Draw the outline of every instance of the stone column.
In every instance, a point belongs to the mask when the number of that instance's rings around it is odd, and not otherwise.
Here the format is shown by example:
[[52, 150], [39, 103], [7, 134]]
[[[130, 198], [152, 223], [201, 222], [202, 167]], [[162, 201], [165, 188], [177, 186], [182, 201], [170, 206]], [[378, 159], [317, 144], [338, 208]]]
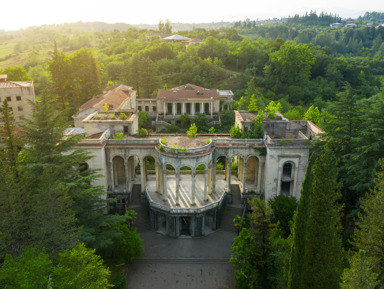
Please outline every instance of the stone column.
[[[297, 181], [298, 169], [298, 165], [297, 168], [295, 164], [294, 168], [295, 172], [294, 174], [293, 185], [293, 189], [292, 196], [296, 197], [297, 193], [296, 191], [297, 185], [296, 187]], [[292, 184], [292, 181], [291, 182]]]
[[140, 159], [140, 167], [141, 183], [141, 192], [145, 192], [145, 175], [144, 177], [145, 167], [144, 162], [145, 158], [141, 158], [143, 159]]
[[110, 160], [110, 175], [111, 187], [113, 193], [115, 188], [114, 180], [113, 165], [113, 160]]
[[195, 112], [195, 103], [191, 102], [191, 115], [194, 116]]
[[216, 162], [213, 158], [212, 163], [213, 172], [212, 175], [212, 193], [215, 193], [216, 187]]
[[232, 192], [231, 191], [231, 166], [232, 162], [231, 158], [228, 158], [228, 180], [227, 178], [228, 184], [228, 193]]
[[278, 173], [278, 183], [276, 195], [280, 195], [281, 193], [281, 189], [282, 173], [282, 168], [279, 164]]
[[210, 110], [211, 118], [213, 118], [213, 102], [211, 102], [210, 105]]
[[261, 187], [261, 178], [262, 168], [263, 164], [259, 161], [258, 170], [257, 186], [257, 188], [258, 193], [260, 193]]
[[128, 167], [128, 159], [124, 159], [125, 174], [126, 182], [126, 191], [129, 192], [129, 182]]
[[243, 193], [246, 193], [246, 174], [247, 160], [244, 160], [243, 158]]
[[176, 182], [176, 205], [179, 205], [180, 191], [180, 171], [178, 167], [175, 172]]
[[195, 202], [195, 196], [196, 198], [195, 193], [196, 195], [195, 189], [195, 185], [196, 173], [194, 169], [192, 171], [192, 203], [194, 206]]
[[165, 165], [163, 168], [163, 201], [167, 201], [168, 196], [167, 185], [167, 171]]
[[211, 164], [210, 165], [209, 163], [207, 172], [207, 177], [208, 185], [207, 183], [208, 194], [211, 194], [211, 190], [212, 178], [211, 180], [212, 175], [212, 171]]
[[156, 192], [158, 193], [162, 192], [160, 190], [160, 165], [156, 163], [155, 162], [156, 173], [155, 171], [156, 175]]
[[204, 103], [201, 103], [200, 112], [200, 113], [204, 113], [205, 112], [204, 109]]
[[186, 111], [186, 103], [184, 102], [182, 103], [181, 114], [184, 114]]
[[164, 119], [166, 116], [166, 104], [164, 101], [163, 105], [164, 111]]
[[175, 107], [176, 107], [175, 103], [172, 103], [172, 115], [175, 116]]
[[205, 169], [204, 172], [204, 200], [205, 202], [208, 198], [207, 194], [208, 190], [207, 186], [208, 170], [209, 169]]

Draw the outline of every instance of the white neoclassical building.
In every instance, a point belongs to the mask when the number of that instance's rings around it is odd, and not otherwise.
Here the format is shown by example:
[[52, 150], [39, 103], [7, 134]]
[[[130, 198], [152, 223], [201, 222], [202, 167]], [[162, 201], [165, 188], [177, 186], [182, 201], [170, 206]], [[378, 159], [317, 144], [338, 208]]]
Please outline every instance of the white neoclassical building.
[[[81, 129], [67, 130], [68, 134], [83, 132], [86, 136], [79, 145], [94, 155], [87, 164], [90, 168], [99, 170], [102, 175], [99, 179], [97, 185], [102, 185], [107, 189], [106, 196], [117, 198], [121, 204], [129, 204], [134, 185], [140, 187], [142, 197], [148, 201], [150, 221], [153, 228], [170, 236], [178, 236], [186, 231], [193, 236], [205, 235], [219, 226], [226, 202], [235, 189], [240, 192], [242, 201], [256, 196], [265, 199], [269, 199], [281, 194], [299, 198], [310, 154], [313, 147], [310, 141], [323, 131], [309, 121], [289, 121], [280, 115], [278, 119], [264, 121], [265, 136], [260, 139], [232, 139], [227, 135], [200, 135], [194, 139], [183, 135], [153, 135], [143, 138], [128, 136], [124, 139], [116, 139], [112, 137], [112, 130], [116, 130], [114, 122], [105, 122], [96, 126], [99, 130], [88, 131], [87, 126]], [[184, 102], [173, 102], [173, 98], [165, 98], [158, 112], [166, 115], [186, 111], [192, 113], [192, 108], [218, 109], [215, 104], [216, 94], [209, 92], [209, 97], [193, 102], [187, 97]], [[237, 125], [243, 130], [247, 130], [255, 115], [245, 111], [235, 111]]]

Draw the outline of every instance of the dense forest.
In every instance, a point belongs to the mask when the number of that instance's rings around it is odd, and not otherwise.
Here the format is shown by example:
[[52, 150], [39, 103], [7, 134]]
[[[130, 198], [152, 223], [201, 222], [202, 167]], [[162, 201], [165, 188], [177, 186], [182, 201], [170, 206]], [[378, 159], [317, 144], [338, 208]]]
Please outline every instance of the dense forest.
[[[372, 288], [384, 285], [383, 252], [384, 166], [384, 113], [383, 77], [384, 73], [384, 27], [380, 25], [384, 13], [369, 12], [355, 21], [356, 27], [332, 28], [330, 23], [345, 21], [336, 15], [312, 12], [305, 14], [262, 23], [248, 19], [215, 29], [195, 28], [176, 32], [181, 35], [202, 40], [200, 44], [186, 46], [182, 43], [172, 43], [159, 39], [165, 22], [152, 30], [121, 25], [111, 29], [102, 24], [70, 25], [36, 27], [14, 32], [0, 32], [0, 74], [8, 74], [8, 80], [34, 80], [36, 94], [40, 100], [35, 106], [34, 118], [24, 127], [21, 139], [13, 133], [12, 115], [7, 114], [7, 103], [3, 102], [2, 119], [7, 129], [2, 130], [0, 194], [0, 257], [4, 264], [0, 274], [0, 282], [11, 282], [14, 265], [21, 264], [27, 267], [30, 256], [35, 256], [39, 266], [46, 268], [41, 282], [48, 282], [51, 277], [59, 283], [65, 281], [64, 267], [70, 265], [76, 250], [91, 258], [95, 251], [107, 261], [114, 260], [117, 251], [127, 244], [139, 244], [137, 233], [125, 224], [132, 216], [104, 215], [107, 205], [97, 197], [103, 190], [89, 185], [97, 172], [81, 171], [81, 165], [89, 156], [80, 151], [67, 155], [79, 139], [62, 140], [60, 134], [75, 110], [85, 101], [108, 85], [119, 83], [133, 86], [139, 97], [151, 97], [160, 89], [190, 83], [208, 88], [231, 89], [235, 94], [234, 109], [256, 111], [271, 110], [272, 105], [288, 118], [310, 120], [326, 131], [311, 159], [298, 203], [293, 198], [278, 196], [267, 204], [256, 199], [249, 204], [253, 212], [243, 219], [239, 218], [234, 222], [241, 230], [233, 245], [231, 262], [236, 270], [237, 288]], [[95, 265], [106, 280], [109, 276], [98, 259]], [[126, 252], [125, 261], [139, 256], [142, 249], [139, 245], [138, 254]], [[43, 200], [35, 209], [27, 205], [35, 200]], [[95, 288], [106, 288], [103, 278]], [[17, 285], [9, 288], [33, 288]], [[46, 207], [61, 208], [53, 212]], [[95, 215], [90, 223], [89, 211]], [[99, 210], [88, 210], [96, 206]]]

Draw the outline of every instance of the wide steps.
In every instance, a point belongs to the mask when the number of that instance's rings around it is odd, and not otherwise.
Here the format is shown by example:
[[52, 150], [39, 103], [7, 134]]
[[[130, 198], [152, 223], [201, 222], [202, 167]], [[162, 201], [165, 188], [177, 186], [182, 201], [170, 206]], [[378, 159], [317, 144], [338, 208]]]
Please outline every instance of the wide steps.
[[229, 258], [142, 258], [135, 261], [136, 262], [151, 263], [162, 264], [228, 264], [229, 260]]

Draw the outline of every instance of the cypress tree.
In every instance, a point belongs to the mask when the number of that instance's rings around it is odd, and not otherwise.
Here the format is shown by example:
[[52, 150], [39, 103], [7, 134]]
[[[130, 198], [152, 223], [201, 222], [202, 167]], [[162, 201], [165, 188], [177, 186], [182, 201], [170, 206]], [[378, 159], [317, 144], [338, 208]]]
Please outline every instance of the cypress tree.
[[355, 239], [355, 244], [357, 248], [366, 251], [367, 256], [371, 258], [373, 271], [377, 274], [382, 286], [384, 283], [384, 242], [383, 244], [384, 236], [384, 160], [379, 161], [380, 169], [376, 172], [375, 185], [374, 189], [362, 203], [362, 212], [359, 213], [359, 219], [356, 223], [357, 228], [354, 233]]
[[312, 190], [312, 170], [314, 159], [314, 155], [312, 155], [309, 161], [304, 181], [302, 186], [301, 195], [293, 220], [292, 237], [293, 242], [292, 243], [290, 260], [289, 265], [288, 284], [288, 288], [293, 289], [305, 288], [301, 287], [304, 268], [304, 258], [305, 244], [307, 228], [307, 222], [309, 213], [308, 208], [309, 201]]
[[343, 263], [341, 215], [342, 206], [336, 203], [341, 198], [340, 190], [340, 186], [337, 180], [337, 170], [336, 163], [329, 145], [325, 145], [316, 160], [312, 172], [312, 187], [310, 201], [308, 205], [308, 213], [307, 230], [305, 244], [303, 269], [303, 282], [304, 288], [322, 289], [325, 288], [338, 288], [343, 267]]
[[293, 236], [288, 283], [288, 288], [294, 289], [307, 288], [338, 288], [340, 276], [342, 271], [342, 251], [341, 228], [341, 206], [336, 203], [340, 196], [337, 180], [337, 170], [335, 164], [335, 160], [332, 154], [330, 146], [327, 144], [315, 159], [311, 158], [303, 185], [301, 198], [294, 219]]

